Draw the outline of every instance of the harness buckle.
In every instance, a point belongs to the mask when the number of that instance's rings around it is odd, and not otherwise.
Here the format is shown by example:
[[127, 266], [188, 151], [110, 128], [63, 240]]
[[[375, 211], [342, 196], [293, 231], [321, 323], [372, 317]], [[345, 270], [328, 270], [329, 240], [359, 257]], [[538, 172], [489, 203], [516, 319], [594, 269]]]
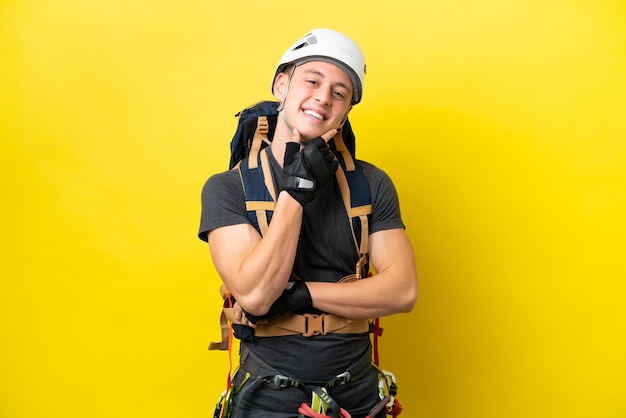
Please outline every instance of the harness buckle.
[[290, 386], [291, 386], [292, 379], [286, 376], [282, 375], [275, 375], [272, 380], [272, 383], [278, 387], [279, 388], [286, 388]]
[[343, 385], [349, 382], [351, 378], [351, 376], [350, 372], [346, 371], [336, 376], [333, 380], [333, 385]]
[[324, 320], [325, 314], [304, 314], [305, 320], [305, 327], [306, 331], [301, 334], [305, 337], [309, 337], [317, 335], [328, 335], [324, 328]]

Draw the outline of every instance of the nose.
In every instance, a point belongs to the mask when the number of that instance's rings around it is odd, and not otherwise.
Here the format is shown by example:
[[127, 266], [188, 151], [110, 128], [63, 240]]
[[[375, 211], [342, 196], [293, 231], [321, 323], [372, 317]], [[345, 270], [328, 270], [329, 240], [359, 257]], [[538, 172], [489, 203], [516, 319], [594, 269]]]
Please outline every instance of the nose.
[[319, 89], [318, 89], [315, 96], [315, 100], [321, 104], [327, 104], [330, 102], [331, 92], [329, 88], [321, 88]]

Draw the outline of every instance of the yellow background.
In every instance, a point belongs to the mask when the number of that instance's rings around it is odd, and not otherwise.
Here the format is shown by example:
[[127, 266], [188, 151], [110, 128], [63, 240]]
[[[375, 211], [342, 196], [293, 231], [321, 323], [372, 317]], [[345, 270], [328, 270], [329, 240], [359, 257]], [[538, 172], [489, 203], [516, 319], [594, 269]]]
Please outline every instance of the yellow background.
[[362, 45], [369, 65], [364, 100], [350, 115], [358, 139], [357, 156], [375, 162], [392, 176], [400, 193], [403, 215], [416, 252], [421, 294], [414, 313], [383, 319], [382, 365], [397, 374], [406, 418], [626, 417], [626, 220], [626, 5], [620, 0], [396, 1], [239, 2], [115, 0], [0, 0], [0, 107], [2, 226], [0, 305], [0, 418], [155, 417], [208, 417], [224, 385], [229, 362], [225, 353], [206, 352], [207, 343], [218, 338], [219, 285], [205, 244], [196, 239], [202, 184], [210, 174], [226, 169], [237, 110], [269, 95], [271, 76], [278, 58], [295, 39], [313, 27], [331, 27], [345, 32]]

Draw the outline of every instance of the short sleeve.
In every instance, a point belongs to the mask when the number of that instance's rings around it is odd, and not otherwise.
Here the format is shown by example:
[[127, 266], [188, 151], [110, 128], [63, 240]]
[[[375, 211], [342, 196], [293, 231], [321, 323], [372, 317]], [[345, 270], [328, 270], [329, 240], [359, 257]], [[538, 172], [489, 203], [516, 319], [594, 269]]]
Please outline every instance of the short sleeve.
[[204, 185], [201, 195], [201, 202], [202, 206], [198, 236], [203, 241], [208, 242], [207, 236], [210, 231], [220, 227], [245, 223], [249, 223], [245, 205], [245, 198], [238, 171], [236, 169], [211, 176]]

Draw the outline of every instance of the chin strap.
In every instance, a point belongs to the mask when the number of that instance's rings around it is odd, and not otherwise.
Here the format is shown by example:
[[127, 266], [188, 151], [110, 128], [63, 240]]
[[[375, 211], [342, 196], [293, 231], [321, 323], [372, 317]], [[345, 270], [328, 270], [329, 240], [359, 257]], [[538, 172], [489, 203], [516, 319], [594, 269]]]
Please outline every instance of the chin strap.
[[293, 135], [293, 129], [292, 127], [287, 120], [287, 119], [282, 102], [281, 105], [279, 107], [279, 114], [285, 123], [288, 129], [290, 134]]
[[282, 100], [277, 109], [278, 112], [285, 123], [291, 135], [292, 133], [293, 135], [293, 129], [291, 125], [287, 120], [284, 110], [284, 106], [287, 99], [288, 94], [292, 78], [296, 68], [296, 66], [294, 65], [289, 76], [289, 79], [286, 88], [283, 100]]

